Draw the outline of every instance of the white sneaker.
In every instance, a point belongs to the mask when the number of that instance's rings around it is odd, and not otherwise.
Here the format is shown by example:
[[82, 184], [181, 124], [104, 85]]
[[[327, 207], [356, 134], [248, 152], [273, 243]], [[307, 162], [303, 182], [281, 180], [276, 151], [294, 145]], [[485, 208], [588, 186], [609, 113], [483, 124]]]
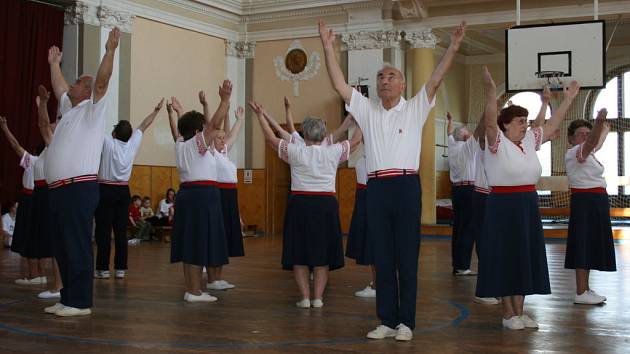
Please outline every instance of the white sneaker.
[[94, 273], [94, 278], [99, 279], [109, 279], [110, 277], [110, 272], [107, 270], [103, 271], [99, 270], [96, 270]]
[[91, 313], [91, 309], [89, 308], [81, 309], [68, 306], [64, 306], [64, 307], [60, 309], [54, 313], [56, 316], [65, 317], [79, 316], [90, 315]]
[[581, 294], [575, 296], [574, 301], [575, 304], [582, 304], [595, 305], [603, 303], [606, 300], [605, 297], [598, 295], [595, 293], [590, 291], [586, 291]]
[[503, 327], [514, 330], [521, 330], [525, 328], [525, 326], [523, 322], [520, 318], [519, 316], [514, 316], [507, 320], [503, 318], [502, 321]]
[[119, 279], [123, 279], [125, 277], [126, 271], [124, 270], [116, 270], [115, 273], [115, 278]]
[[137, 238], [133, 238], [133, 239], [128, 240], [128, 245], [131, 246], [138, 246], [136, 245], [140, 244], [141, 240]]
[[355, 296], [365, 298], [372, 298], [376, 297], [376, 290], [374, 289], [369, 285], [363, 289], [354, 293]]
[[207, 283], [206, 288], [212, 290], [224, 290], [231, 289], [235, 287], [234, 285], [227, 282], [228, 281], [220, 280], [216, 280], [210, 283]]
[[15, 280], [15, 283], [19, 285], [37, 285], [46, 284], [47, 280], [45, 276], [41, 276], [43, 277], [35, 277], [30, 279], [26, 278], [19, 279]]
[[475, 296], [473, 300], [476, 303], [487, 305], [495, 305], [499, 304], [499, 300], [497, 298], [493, 297], [479, 297]]
[[44, 311], [45, 313], [54, 314], [65, 307], [64, 305], [60, 303], [57, 303], [53, 305], [45, 308]]
[[60, 293], [59, 291], [55, 292], [49, 291], [51, 290], [47, 290], [43, 292], [41, 292], [38, 294], [38, 298], [45, 299], [60, 298]]
[[323, 307], [324, 303], [323, 303], [322, 299], [314, 299], [311, 303], [312, 307], [315, 308], [319, 308]]
[[379, 325], [377, 328], [367, 333], [366, 337], [370, 339], [383, 339], [385, 338], [396, 337], [398, 333], [398, 331], [387, 326], [383, 325]]
[[213, 302], [218, 300], [217, 298], [207, 293], [202, 292], [201, 295], [195, 295], [190, 293], [186, 293], [184, 299], [185, 301], [190, 302]]
[[520, 316], [520, 320], [522, 321], [525, 328], [532, 328], [536, 329], [539, 328], [538, 323], [536, 322], [527, 315], [525, 314], [524, 314]]
[[412, 332], [410, 328], [403, 324], [399, 324], [397, 327], [397, 333], [395, 337], [396, 341], [409, 341], [411, 340], [413, 336]]
[[455, 270], [453, 271], [453, 275], [458, 276], [476, 276], [477, 274], [476, 272], [469, 270], [471, 269], [468, 269], [464, 270]]
[[590, 289], [589, 288], [588, 292], [594, 295], [599, 296], [604, 299], [602, 300], [605, 301], [607, 300], [606, 296], [601, 295], [597, 294], [594, 290]]
[[235, 285], [228, 282], [224, 280], [220, 280], [221, 284], [223, 285], [224, 289], [232, 289], [236, 287]]
[[310, 308], [311, 304], [310, 299], [302, 299], [296, 303], [296, 306], [299, 308]]

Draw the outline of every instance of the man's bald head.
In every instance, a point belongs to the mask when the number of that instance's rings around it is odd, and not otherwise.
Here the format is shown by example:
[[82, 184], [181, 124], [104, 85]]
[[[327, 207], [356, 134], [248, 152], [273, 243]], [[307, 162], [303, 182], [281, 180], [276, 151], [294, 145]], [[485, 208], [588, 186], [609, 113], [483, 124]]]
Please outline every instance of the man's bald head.
[[396, 100], [400, 98], [406, 87], [406, 81], [402, 72], [390, 64], [385, 63], [382, 68], [377, 73], [377, 95], [383, 101]]

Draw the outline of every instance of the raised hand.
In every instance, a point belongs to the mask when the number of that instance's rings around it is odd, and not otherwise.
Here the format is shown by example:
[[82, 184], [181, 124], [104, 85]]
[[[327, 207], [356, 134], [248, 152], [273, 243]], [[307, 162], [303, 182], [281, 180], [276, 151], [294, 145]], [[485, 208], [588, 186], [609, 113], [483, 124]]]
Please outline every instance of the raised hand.
[[48, 57], [48, 61], [50, 65], [54, 65], [52, 64], [58, 65], [61, 63], [62, 55], [62, 53], [57, 46], [53, 46], [49, 48]]
[[48, 101], [50, 96], [50, 92], [42, 85], [38, 85], [38, 95], [36, 99], [38, 106], [41, 104], [46, 105]]
[[171, 105], [173, 109], [174, 110], [179, 114], [181, 115], [183, 112], [183, 107], [176, 97], [172, 95], [171, 100]]
[[262, 106], [254, 101], [250, 101], [249, 104], [250, 108], [253, 110], [255, 114], [259, 116], [263, 114], [264, 110]]
[[452, 121], [452, 117], [451, 113], [447, 111], [447, 119], [450, 123]]
[[596, 118], [598, 120], [605, 120], [607, 116], [607, 109], [605, 108], [601, 108], [603, 109], [599, 110]]
[[7, 119], [5, 117], [1, 116], [0, 117], [0, 127], [4, 129], [8, 127], [7, 123]]
[[199, 96], [199, 100], [202, 105], [205, 106], [208, 104], [207, 101], [206, 96], [204, 91], [199, 91], [198, 96]]
[[239, 106], [235, 111], [235, 115], [237, 119], [242, 120], [245, 118], [245, 111], [243, 107]]
[[120, 38], [120, 32], [119, 28], [115, 27], [109, 32], [108, 39], [105, 46], [107, 51], [111, 51], [115, 50], [118, 46]]
[[579, 92], [580, 88], [580, 86], [577, 81], [574, 80], [570, 82], [568, 86], [563, 87], [564, 97], [566, 99], [571, 99], [571, 100], [575, 98]]
[[323, 20], [319, 20], [319, 32], [321, 41], [324, 48], [332, 48], [334, 45], [335, 39], [335, 35], [332, 29], [328, 29], [326, 25]]
[[169, 116], [173, 113], [173, 109], [171, 101], [167, 100], [166, 102], [166, 106], [167, 112], [169, 115]]
[[465, 36], [466, 30], [466, 22], [462, 21], [460, 25], [451, 33], [451, 41], [450, 46], [457, 50], [460, 46]]
[[487, 89], [496, 89], [496, 85], [487, 67], [485, 65], [483, 68], [484, 83]]
[[545, 85], [543, 89], [543, 91], [541, 95], [541, 100], [544, 102], [549, 102], [551, 99], [552, 94], [550, 89], [548, 85]]
[[286, 96], [284, 96], [284, 103], [285, 109], [290, 109], [290, 102]]
[[224, 80], [222, 84], [219, 88], [219, 95], [221, 99], [221, 101], [229, 101], [229, 100], [231, 96], [233, 86], [230, 80]]
[[[155, 106], [154, 110], [155, 112], [159, 112], [163, 106], [165, 99], [166, 98], [162, 98], [160, 102]], [[168, 110], [168, 106], [167, 104], [167, 108]]]

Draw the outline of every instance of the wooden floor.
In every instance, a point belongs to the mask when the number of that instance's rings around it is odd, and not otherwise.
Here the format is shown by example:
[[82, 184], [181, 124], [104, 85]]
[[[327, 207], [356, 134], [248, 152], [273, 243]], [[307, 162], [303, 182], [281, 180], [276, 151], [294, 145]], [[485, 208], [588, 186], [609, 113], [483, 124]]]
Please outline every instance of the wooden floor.
[[563, 269], [565, 243], [554, 241], [548, 244], [547, 250], [553, 295], [531, 296], [526, 299], [526, 311], [540, 322], [540, 330], [504, 331], [500, 325], [501, 306], [485, 306], [472, 303], [476, 277], [455, 278], [451, 274], [449, 239], [429, 237], [422, 240], [417, 321], [413, 342], [397, 344], [394, 340], [370, 341], [364, 339], [365, 333], [377, 325], [374, 300], [355, 298], [352, 294], [369, 282], [369, 270], [349, 261], [345, 268], [332, 273], [323, 308], [306, 310], [296, 308], [297, 292], [291, 273], [280, 270], [280, 237], [246, 238], [246, 257], [234, 260], [225, 270], [226, 279], [237, 285], [236, 289], [224, 292], [213, 292], [220, 300], [210, 304], [188, 304], [183, 301], [183, 279], [180, 265], [169, 265], [170, 245], [154, 242], [130, 248], [130, 270], [125, 280], [96, 280], [94, 314], [83, 318], [57, 318], [42, 311], [51, 301], [37, 300], [35, 295], [40, 288], [14, 285], [13, 280], [20, 275], [19, 259], [5, 249], [0, 250], [0, 353], [190, 353], [201, 352], [224, 353], [246, 352], [269, 353], [440, 353], [487, 352], [630, 353], [630, 312], [624, 299], [630, 296], [630, 243], [616, 244], [618, 273], [593, 272], [592, 287], [608, 298], [607, 304], [600, 306], [573, 305], [574, 277], [571, 271]]

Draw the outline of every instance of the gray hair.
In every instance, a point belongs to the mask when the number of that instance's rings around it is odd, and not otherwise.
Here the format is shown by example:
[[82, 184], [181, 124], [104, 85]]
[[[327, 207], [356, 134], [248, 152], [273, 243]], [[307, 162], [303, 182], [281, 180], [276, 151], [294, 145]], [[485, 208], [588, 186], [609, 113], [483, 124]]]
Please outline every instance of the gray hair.
[[322, 119], [309, 116], [307, 116], [303, 121], [301, 125], [304, 136], [305, 139], [314, 142], [321, 142], [326, 136], [326, 127], [325, 123]]
[[382, 67], [377, 73], [377, 77], [378, 79], [378, 75], [382, 73], [385, 69], [393, 69], [399, 73], [401, 75], [403, 82], [406, 82], [406, 79], [404, 74], [401, 70], [390, 63], [388, 62], [384, 62]]
[[456, 128], [455, 129], [453, 136], [456, 141], [463, 141], [465, 131], [466, 132], [468, 132], [468, 130], [466, 126], [460, 126]]

